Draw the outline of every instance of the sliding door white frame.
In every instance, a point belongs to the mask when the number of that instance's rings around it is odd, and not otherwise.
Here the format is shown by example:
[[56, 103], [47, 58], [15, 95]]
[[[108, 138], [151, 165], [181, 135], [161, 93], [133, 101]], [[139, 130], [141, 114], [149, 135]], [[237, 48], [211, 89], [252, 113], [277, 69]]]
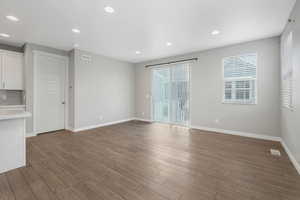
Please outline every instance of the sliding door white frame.
[[157, 67], [151, 67], [150, 79], [151, 81], [151, 96], [150, 103], [151, 109], [150, 107], [151, 113], [151, 121], [156, 122], [168, 124], [173, 125], [175, 125], [187, 127], [189, 128], [191, 124], [191, 66], [192, 62], [187, 62], [189, 63], [181, 63], [189, 66], [187, 66], [188, 74], [188, 87], [187, 85], [188, 90], [188, 94], [187, 98], [188, 104], [189, 120], [188, 118], [187, 124], [183, 124], [171, 122], [171, 120], [168, 121], [170, 122], [159, 121], [155, 120], [154, 118], [154, 114], [153, 95], [153, 75], [154, 71], [153, 69], [171, 68], [173, 64], [169, 65], [165, 65]]

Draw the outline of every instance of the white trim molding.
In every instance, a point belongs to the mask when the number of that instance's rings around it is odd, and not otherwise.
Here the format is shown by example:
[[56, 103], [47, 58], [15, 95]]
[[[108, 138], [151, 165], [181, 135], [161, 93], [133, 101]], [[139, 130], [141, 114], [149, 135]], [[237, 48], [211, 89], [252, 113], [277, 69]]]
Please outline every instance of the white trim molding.
[[239, 131], [227, 130], [217, 128], [213, 128], [198, 126], [193, 126], [193, 125], [189, 128], [194, 129], [196, 129], [206, 131], [218, 133], [220, 133], [232, 135], [247, 137], [252, 138], [267, 140], [280, 142], [282, 141], [281, 137], [271, 136], [259, 134], [253, 133], [243, 132]]
[[26, 138], [28, 138], [32, 137], [37, 136], [34, 132], [27, 132], [26, 134]]
[[65, 111], [64, 123], [64, 127], [66, 130], [68, 124], [69, 118], [69, 57], [46, 52], [37, 50], [33, 50], [33, 109], [32, 113], [33, 127], [33, 134], [30, 135], [36, 136], [38, 134], [36, 130], [36, 104], [37, 94], [36, 82], [37, 76], [36, 72], [37, 64], [37, 57], [40, 56], [46, 56], [63, 60], [65, 63], [65, 81], [64, 79], [65, 99], [64, 97], [65, 106], [64, 113]]
[[194, 129], [206, 131], [223, 134], [226, 134], [239, 136], [252, 138], [265, 140], [274, 141], [280, 142], [287, 154], [290, 160], [294, 166], [300, 176], [300, 164], [293, 155], [284, 141], [281, 137], [272, 136], [264, 135], [253, 133], [242, 132], [240, 131], [226, 130], [222, 129], [205, 127], [197, 126], [192, 126], [189, 128]]
[[139, 121], [153, 123], [154, 121], [153, 120], [141, 118], [134, 118], [134, 120]]
[[97, 128], [106, 126], [118, 124], [130, 121], [135, 120], [135, 118], [129, 118], [127, 119], [121, 120], [109, 122], [95, 125], [87, 126], [79, 128], [73, 129], [70, 131], [77, 132], [88, 130]]
[[[287, 154], [290, 160], [294, 166], [300, 176], [300, 165], [299, 163], [293, 155], [286, 144], [282, 139], [281, 137], [270, 136], [266, 135], [262, 135], [254, 133], [250, 133], [238, 131], [220, 129], [216, 128], [212, 128], [199, 126], [192, 126], [188, 128], [194, 129], [212, 132], [222, 134], [226, 134], [239, 136], [258, 139], [280, 142]], [[112, 125], [118, 124], [126, 122], [135, 120], [139, 121], [152, 123], [153, 121], [148, 119], [138, 118], [130, 118], [122, 120], [121, 120], [105, 123], [89, 126], [79, 128], [75, 129], [65, 129], [74, 132], [78, 132], [97, 128]], [[36, 134], [32, 133], [27, 133], [26, 136], [27, 138], [36, 136]]]
[[300, 175], [300, 165], [296, 158], [294, 157], [292, 153], [289, 149], [287, 145], [284, 141], [283, 139], [281, 142], [281, 143], [289, 158], [292, 163], [296, 169], [299, 175]]

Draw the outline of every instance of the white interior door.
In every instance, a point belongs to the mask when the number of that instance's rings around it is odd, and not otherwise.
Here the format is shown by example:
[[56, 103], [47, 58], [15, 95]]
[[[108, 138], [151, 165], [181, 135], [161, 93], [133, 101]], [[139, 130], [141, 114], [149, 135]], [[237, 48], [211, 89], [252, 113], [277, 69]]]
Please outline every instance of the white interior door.
[[67, 58], [49, 54], [39, 53], [35, 53], [34, 72], [35, 77], [34, 88], [35, 88], [34, 95], [34, 128], [36, 134], [41, 133], [64, 129], [65, 127], [65, 90], [66, 80]]

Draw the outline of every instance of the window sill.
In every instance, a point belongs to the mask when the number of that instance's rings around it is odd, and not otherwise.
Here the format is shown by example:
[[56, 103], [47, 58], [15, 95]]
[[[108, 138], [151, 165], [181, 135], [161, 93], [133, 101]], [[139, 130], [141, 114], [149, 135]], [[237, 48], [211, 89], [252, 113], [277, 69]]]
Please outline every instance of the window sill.
[[237, 102], [223, 101], [222, 104], [226, 104], [241, 105], [257, 105], [257, 102], [252, 103], [246, 102]]

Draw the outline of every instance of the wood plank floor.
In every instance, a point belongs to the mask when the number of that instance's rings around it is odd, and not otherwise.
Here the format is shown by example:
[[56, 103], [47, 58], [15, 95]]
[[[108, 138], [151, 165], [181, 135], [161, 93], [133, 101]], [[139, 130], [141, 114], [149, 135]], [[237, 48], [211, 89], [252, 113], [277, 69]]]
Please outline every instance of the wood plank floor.
[[[160, 124], [153, 124], [133, 121], [125, 123], [77, 133], [65, 131], [42, 135], [27, 139], [27, 167], [14, 170], [0, 175], [0, 200], [203, 200], [300, 200], [300, 178], [279, 143], [194, 130]], [[274, 157], [269, 154], [270, 147], [280, 149], [283, 155], [279, 157]]]

